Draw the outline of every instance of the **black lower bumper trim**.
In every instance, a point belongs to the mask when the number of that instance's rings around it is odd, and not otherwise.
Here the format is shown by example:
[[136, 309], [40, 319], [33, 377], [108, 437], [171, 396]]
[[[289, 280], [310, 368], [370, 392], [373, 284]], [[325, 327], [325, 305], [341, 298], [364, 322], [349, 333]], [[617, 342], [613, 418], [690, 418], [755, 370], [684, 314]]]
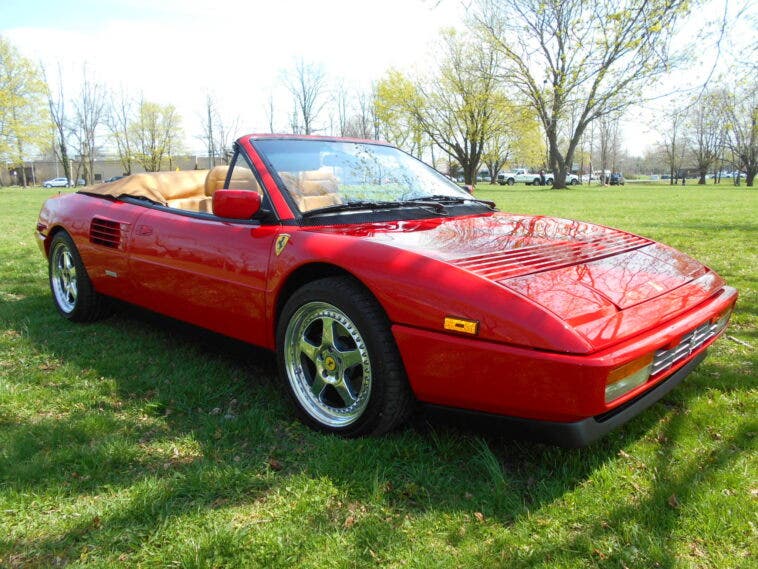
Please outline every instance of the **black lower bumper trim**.
[[625, 423], [661, 399], [682, 381], [706, 356], [705, 350], [669, 377], [654, 387], [615, 409], [603, 414], [575, 422], [557, 422], [506, 416], [435, 405], [426, 405], [427, 410], [430, 415], [452, 420], [464, 426], [495, 427], [498, 432], [504, 432], [515, 438], [533, 440], [565, 447], [578, 447], [585, 446], [600, 438], [615, 428]]

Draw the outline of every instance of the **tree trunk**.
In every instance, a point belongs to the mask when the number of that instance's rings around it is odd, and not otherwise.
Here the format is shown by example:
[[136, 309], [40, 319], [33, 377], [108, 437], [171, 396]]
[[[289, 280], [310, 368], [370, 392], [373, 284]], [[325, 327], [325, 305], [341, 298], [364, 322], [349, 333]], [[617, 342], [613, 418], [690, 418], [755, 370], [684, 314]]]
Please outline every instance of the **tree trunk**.
[[754, 180], [756, 173], [756, 169], [752, 169], [748, 168], [746, 174], [746, 186], [751, 187], [753, 187]]
[[67, 180], [72, 180], [71, 172], [71, 168], [68, 156], [67, 148], [66, 144], [62, 143], [59, 145], [61, 154], [61, 160], [65, 176]]
[[705, 179], [706, 174], [706, 170], [702, 170], [702, 168], [699, 173], [700, 173], [700, 177], [698, 183], [698, 185], [705, 185], [706, 183], [706, 177]]
[[476, 172], [473, 164], [469, 161], [462, 161], [461, 164], [464, 174], [464, 183], [467, 185], [475, 185]]

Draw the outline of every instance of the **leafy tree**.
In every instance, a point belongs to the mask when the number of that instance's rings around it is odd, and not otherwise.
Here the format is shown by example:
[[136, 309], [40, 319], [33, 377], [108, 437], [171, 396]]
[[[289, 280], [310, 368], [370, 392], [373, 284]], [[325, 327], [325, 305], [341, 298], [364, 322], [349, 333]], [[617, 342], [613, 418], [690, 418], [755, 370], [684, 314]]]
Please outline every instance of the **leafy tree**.
[[21, 56], [15, 47], [0, 36], [0, 158], [19, 167], [22, 186], [28, 183], [24, 166], [24, 158], [27, 153], [49, 142], [51, 125], [46, 100], [46, 88], [39, 69], [29, 60]]
[[493, 51], [468, 38], [461, 38], [453, 31], [444, 31], [440, 47], [441, 55], [439, 67], [430, 76], [413, 80], [393, 70], [377, 85], [377, 114], [384, 124], [401, 125], [399, 130], [410, 136], [417, 148], [423, 146], [422, 134], [462, 166], [465, 183], [473, 185], [485, 150], [485, 145], [495, 133], [502, 129], [507, 101], [496, 78], [497, 59]]
[[169, 104], [164, 106], [143, 100], [138, 105], [136, 116], [130, 127], [131, 137], [134, 142], [135, 154], [135, 160], [143, 167], [146, 172], [156, 172], [161, 170], [164, 160], [168, 159], [170, 170], [173, 166], [173, 157], [180, 149], [182, 136], [181, 119], [174, 106]]
[[[583, 134], [589, 124], [603, 116], [619, 112], [641, 100], [639, 93], [643, 87], [648, 90], [653, 83], [680, 62], [671, 55], [670, 42], [677, 23], [692, 4], [687, 0], [604, 0], [600, 2], [589, 0], [477, 0], [477, 7], [472, 13], [472, 22], [477, 33], [501, 55], [501, 75], [535, 110], [545, 131], [550, 169], [556, 172], [554, 187], [564, 188], [567, 174]], [[566, 136], [565, 144], [559, 143], [562, 131]]]
[[502, 129], [494, 131], [492, 137], [486, 142], [483, 159], [492, 180], [496, 181], [499, 173], [506, 164], [523, 165], [537, 165], [544, 157], [544, 143], [537, 119], [530, 108], [522, 106], [517, 107], [508, 103], [503, 116]]
[[420, 157], [423, 151], [424, 146], [422, 126], [414, 109], [419, 109], [425, 104], [416, 86], [408, 77], [396, 70], [391, 70], [377, 83], [375, 105], [380, 135], [388, 141], [397, 146], [406, 149], [412, 154]]

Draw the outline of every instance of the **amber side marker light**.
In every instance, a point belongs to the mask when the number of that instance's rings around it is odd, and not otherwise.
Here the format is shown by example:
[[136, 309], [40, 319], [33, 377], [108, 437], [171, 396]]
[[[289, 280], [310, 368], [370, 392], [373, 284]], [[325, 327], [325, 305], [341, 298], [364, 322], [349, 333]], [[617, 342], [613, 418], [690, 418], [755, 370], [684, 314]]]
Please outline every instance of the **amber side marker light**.
[[444, 322], [444, 329], [461, 333], [476, 335], [478, 331], [479, 322], [460, 318], [450, 317], [445, 317]]
[[648, 380], [650, 376], [654, 353], [650, 353], [612, 370], [609, 374], [606, 381], [605, 398], [605, 402], [608, 403], [627, 393], [633, 389], [643, 384]]

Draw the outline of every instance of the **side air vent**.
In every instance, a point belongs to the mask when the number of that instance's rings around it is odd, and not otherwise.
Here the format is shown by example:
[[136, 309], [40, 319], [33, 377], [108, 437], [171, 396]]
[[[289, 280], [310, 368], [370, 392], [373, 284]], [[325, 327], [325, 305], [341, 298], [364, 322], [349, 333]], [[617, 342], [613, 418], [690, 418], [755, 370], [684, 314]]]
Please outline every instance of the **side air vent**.
[[94, 244], [116, 249], [121, 248], [122, 242], [122, 236], [123, 232], [121, 223], [114, 221], [96, 218], [93, 218], [91, 223], [89, 237], [91, 242]]

